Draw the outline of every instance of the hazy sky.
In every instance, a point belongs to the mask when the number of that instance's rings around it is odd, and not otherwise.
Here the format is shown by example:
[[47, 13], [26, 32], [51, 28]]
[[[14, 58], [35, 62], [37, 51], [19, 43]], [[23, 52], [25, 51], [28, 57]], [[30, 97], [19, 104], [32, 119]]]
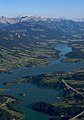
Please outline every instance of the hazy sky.
[[80, 18], [80, 17], [84, 18], [84, 0], [0, 0], [0, 16], [7, 16], [5, 17], [9, 16], [7, 17], [19, 16], [19, 15], [23, 16], [27, 15], [28, 17], [29, 15], [36, 16], [51, 17], [60, 17], [75, 18]]

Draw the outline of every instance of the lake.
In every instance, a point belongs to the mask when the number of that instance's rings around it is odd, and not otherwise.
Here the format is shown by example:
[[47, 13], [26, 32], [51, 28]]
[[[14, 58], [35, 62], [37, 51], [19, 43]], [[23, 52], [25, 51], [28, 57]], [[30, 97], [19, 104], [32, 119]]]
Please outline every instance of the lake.
[[[11, 81], [15, 80], [22, 77], [34, 75], [34, 76], [36, 75], [50, 73], [57, 71], [73, 71], [81, 68], [84, 67], [84, 62], [72, 63], [64, 63], [60, 62], [60, 60], [65, 59], [65, 54], [70, 53], [68, 52], [72, 51], [72, 48], [67, 45], [59, 43], [56, 44], [52, 46], [55, 48], [55, 49], [60, 51], [60, 57], [58, 59], [50, 60], [49, 61], [50, 64], [49, 65], [36, 68], [27, 68], [25, 67], [19, 68], [15, 70], [13, 70], [11, 74], [1, 73], [0, 76], [0, 87], [3, 88], [3, 87], [8, 89], [5, 93], [12, 95], [21, 99], [22, 99], [23, 103], [22, 105], [17, 108], [19, 110], [25, 113], [25, 117], [24, 120], [47, 120], [51, 117], [49, 116], [39, 112], [34, 111], [28, 107], [31, 104], [38, 101], [42, 101], [51, 103], [59, 101], [61, 99], [61, 95], [62, 91], [58, 89], [54, 89], [40, 88], [35, 85], [28, 83], [19, 84], [6, 87], [3, 84], [4, 82]], [[26, 96], [25, 97], [21, 97], [20, 94], [21, 93], [23, 92], [26, 92]]]

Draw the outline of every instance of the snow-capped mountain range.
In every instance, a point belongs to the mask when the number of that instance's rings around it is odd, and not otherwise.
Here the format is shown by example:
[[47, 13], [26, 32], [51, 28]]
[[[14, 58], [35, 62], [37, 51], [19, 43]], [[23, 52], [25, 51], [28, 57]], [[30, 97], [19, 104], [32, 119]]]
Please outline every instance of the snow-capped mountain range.
[[[1, 16], [0, 19], [0, 23], [5, 24], [12, 24], [25, 21], [34, 21], [32, 20], [37, 21], [44, 21], [48, 20], [49, 22], [49, 20], [54, 21], [67, 20], [71, 20], [64, 18], [46, 18], [39, 16], [40, 17], [36, 16], [25, 16], [23, 17], [21, 16], [9, 18], [7, 17]], [[78, 19], [70, 19], [74, 21], [77, 21], [84, 22], [84, 18], [80, 18]]]

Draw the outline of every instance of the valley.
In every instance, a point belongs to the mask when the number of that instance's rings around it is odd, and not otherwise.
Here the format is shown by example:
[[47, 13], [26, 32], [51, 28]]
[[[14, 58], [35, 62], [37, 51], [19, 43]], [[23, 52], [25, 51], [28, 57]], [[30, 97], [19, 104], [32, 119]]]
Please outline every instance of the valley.
[[12, 50], [9, 49], [1, 46], [0, 49], [0, 72], [10, 72], [11, 69], [18, 68], [23, 66], [30, 67], [34, 67], [38, 66], [36, 67], [40, 66], [49, 64], [48, 63], [48, 60], [51, 59], [53, 59], [59, 56], [59, 52], [54, 50], [54, 49], [49, 48], [46, 44], [47, 43], [42, 43], [41, 46], [38, 42], [38, 45], [34, 45], [32, 42], [31, 46], [24, 46], [21, 48], [17, 47]]
[[[5, 120], [6, 116], [10, 120], [14, 119], [17, 120], [35, 120], [33, 119], [40, 120], [65, 120], [65, 118], [68, 120], [74, 120], [74, 118], [80, 120], [84, 119], [84, 90], [84, 44], [84, 22], [77, 22], [72, 20], [58, 19], [60, 20], [47, 18], [48, 19], [36, 18], [31, 18], [27, 17], [22, 17], [17, 19], [9, 18], [9, 25], [7, 21], [7, 23], [0, 24], [0, 100], [0, 108], [1, 120]], [[6, 18], [1, 18], [1, 21], [6, 20]], [[2, 114], [4, 112], [5, 116]]]

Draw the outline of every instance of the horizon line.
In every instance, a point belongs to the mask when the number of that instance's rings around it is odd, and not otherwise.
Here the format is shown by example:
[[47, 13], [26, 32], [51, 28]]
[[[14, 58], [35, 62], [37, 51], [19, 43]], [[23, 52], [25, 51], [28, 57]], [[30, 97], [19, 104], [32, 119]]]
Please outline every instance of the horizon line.
[[54, 17], [46, 16], [48, 17], [37, 15], [20, 15], [10, 16], [0, 15], [0, 18], [4, 17], [2, 18], [16, 18], [27, 17], [31, 17], [44, 18], [49, 18], [53, 19], [51, 18], [56, 19], [61, 19], [59, 18], [64, 19], [84, 19], [84, 17], [68, 17], [62, 16], [58, 17]]

